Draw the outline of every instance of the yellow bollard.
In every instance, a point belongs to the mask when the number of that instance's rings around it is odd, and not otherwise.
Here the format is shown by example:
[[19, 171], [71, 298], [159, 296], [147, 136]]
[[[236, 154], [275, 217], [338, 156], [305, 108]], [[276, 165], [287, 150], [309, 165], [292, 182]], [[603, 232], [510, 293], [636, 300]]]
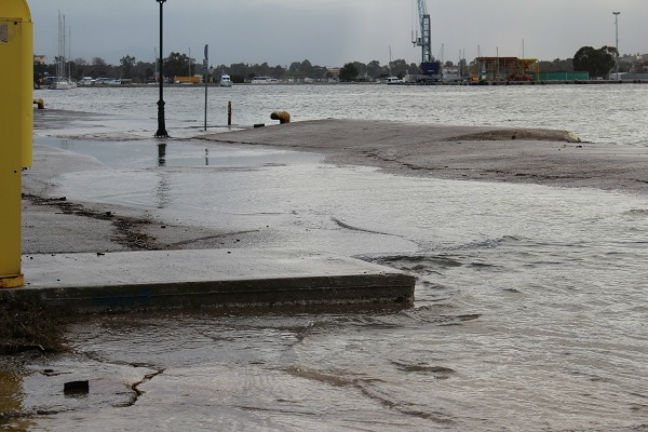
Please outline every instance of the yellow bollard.
[[1, 0], [0, 5], [0, 57], [5, 67], [0, 68], [0, 92], [2, 99], [0, 106], [0, 288], [17, 287], [24, 285], [24, 278], [21, 272], [21, 176], [22, 168], [32, 166], [32, 143], [33, 121], [32, 96], [33, 76], [33, 28], [29, 8], [25, 0]]

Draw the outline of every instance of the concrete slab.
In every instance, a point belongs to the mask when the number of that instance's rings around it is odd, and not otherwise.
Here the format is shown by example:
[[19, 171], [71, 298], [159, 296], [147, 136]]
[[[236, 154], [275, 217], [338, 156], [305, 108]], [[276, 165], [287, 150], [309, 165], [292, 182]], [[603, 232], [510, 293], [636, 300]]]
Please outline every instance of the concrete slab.
[[200, 309], [229, 312], [305, 311], [327, 311], [379, 309], [400, 309], [410, 306], [413, 301], [415, 278], [388, 268], [350, 258], [326, 256], [301, 256], [295, 252], [241, 249], [220, 250], [185, 250], [133, 252], [23, 255], [23, 269], [27, 285], [23, 288], [0, 291], [0, 301], [11, 297], [39, 302], [46, 310], [56, 313], [81, 313]]
[[452, 179], [542, 184], [563, 187], [593, 187], [608, 190], [629, 190], [648, 193], [648, 155], [643, 147], [574, 142], [576, 138], [567, 131], [539, 129], [459, 126], [402, 123], [385, 121], [328, 119], [300, 122], [228, 133], [205, 135], [199, 138], [212, 142], [239, 145], [262, 145], [323, 153], [328, 161], [333, 163], [375, 166], [392, 173]]

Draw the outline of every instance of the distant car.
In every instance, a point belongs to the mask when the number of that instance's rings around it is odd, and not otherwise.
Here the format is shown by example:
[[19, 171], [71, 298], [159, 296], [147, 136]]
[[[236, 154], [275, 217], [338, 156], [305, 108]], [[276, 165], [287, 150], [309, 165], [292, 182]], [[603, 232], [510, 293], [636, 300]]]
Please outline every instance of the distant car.
[[81, 86], [91, 86], [95, 85], [96, 81], [95, 79], [89, 76], [85, 76], [87, 77], [83, 77], [82, 79], [78, 81], [78, 85]]

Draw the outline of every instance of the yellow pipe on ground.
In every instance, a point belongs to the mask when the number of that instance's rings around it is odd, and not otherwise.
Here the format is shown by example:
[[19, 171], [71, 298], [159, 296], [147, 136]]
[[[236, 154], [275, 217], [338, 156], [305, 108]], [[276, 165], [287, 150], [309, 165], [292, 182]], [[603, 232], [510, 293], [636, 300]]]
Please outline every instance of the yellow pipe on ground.
[[289, 123], [290, 123], [290, 114], [286, 111], [276, 111], [271, 113], [271, 116], [270, 116], [272, 120], [279, 120], [280, 124]]
[[33, 104], [37, 105], [38, 109], [41, 110], [45, 108], [43, 99], [41, 98], [37, 98], [33, 100]]
[[25, 0], [1, 0], [0, 5], [0, 57], [7, 66], [0, 68], [0, 93], [4, 99], [0, 109], [0, 177], [0, 288], [17, 287], [24, 285], [24, 278], [21, 272], [21, 180], [22, 168], [31, 166], [32, 156], [33, 112], [32, 106], [33, 66], [33, 26], [29, 8]]

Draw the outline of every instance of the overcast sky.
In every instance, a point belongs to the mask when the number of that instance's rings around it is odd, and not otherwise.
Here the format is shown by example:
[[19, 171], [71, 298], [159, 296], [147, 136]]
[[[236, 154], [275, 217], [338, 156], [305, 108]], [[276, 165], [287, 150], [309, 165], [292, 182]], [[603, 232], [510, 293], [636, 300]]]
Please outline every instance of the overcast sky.
[[[164, 54], [174, 51], [188, 53], [201, 62], [204, 43], [210, 44], [210, 65], [229, 64], [236, 62], [282, 64], [309, 59], [314, 65], [339, 66], [350, 60], [388, 62], [390, 45], [393, 59], [404, 58], [409, 62], [420, 62], [420, 48], [413, 48], [410, 39], [417, 17], [414, 0], [168, 0], [164, 6]], [[444, 59], [456, 61], [462, 49], [469, 60], [477, 56], [477, 46], [481, 46], [481, 54], [495, 56], [498, 48], [500, 56], [521, 56], [524, 42], [526, 56], [549, 60], [570, 57], [583, 45], [599, 46], [616, 44], [613, 11], [619, 11], [620, 53], [648, 53], [648, 0], [426, 0], [432, 23], [432, 52], [438, 58], [444, 43]], [[109, 63], [117, 64], [123, 55], [130, 54], [143, 61], [152, 61], [158, 42], [159, 4], [154, 0], [28, 0], [35, 25], [35, 53], [47, 55], [52, 61], [57, 49], [57, 12], [65, 14], [71, 33], [71, 58], [82, 57], [89, 61], [94, 57], [102, 57]]]

